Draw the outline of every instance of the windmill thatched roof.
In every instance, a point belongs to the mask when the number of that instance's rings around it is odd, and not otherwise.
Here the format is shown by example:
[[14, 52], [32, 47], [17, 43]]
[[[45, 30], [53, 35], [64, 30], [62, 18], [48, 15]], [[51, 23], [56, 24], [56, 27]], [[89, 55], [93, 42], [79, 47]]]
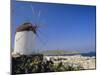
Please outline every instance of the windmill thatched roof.
[[36, 33], [36, 26], [34, 26], [30, 23], [26, 22], [28, 23], [25, 23], [21, 25], [18, 27], [17, 26], [16, 32], [27, 31], [34, 31], [32, 32]]

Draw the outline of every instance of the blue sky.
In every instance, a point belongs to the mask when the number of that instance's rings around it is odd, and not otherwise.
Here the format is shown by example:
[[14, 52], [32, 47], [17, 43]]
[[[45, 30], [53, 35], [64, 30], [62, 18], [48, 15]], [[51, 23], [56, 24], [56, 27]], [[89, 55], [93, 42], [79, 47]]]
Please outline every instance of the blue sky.
[[[96, 23], [95, 19], [96, 11], [96, 7], [94, 6], [85, 6], [79, 5], [61, 4], [56, 4], [44, 3], [26, 2], [17, 2], [13, 1], [12, 4], [12, 10], [13, 8], [12, 17], [12, 46], [14, 46], [14, 39], [16, 28], [16, 27], [25, 22], [30, 22], [34, 24], [37, 20], [39, 21], [40, 19], [41, 27], [39, 29], [41, 32], [38, 32], [38, 34], [40, 38], [37, 37], [36, 42], [36, 49], [48, 50], [61, 49], [66, 50], [79, 51], [84, 52], [95, 51], [95, 29]], [[41, 12], [40, 18], [38, 19], [36, 15], [38, 10], [42, 11]], [[34, 14], [32, 13], [31, 4], [34, 10], [35, 10]]]

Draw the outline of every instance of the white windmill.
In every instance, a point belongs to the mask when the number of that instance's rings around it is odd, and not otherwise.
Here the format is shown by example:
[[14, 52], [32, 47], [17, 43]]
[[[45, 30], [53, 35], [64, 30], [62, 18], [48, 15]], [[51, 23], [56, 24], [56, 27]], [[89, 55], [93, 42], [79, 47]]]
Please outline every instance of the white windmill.
[[[27, 23], [24, 23], [17, 28], [16, 31], [14, 45], [14, 49], [13, 54], [27, 55], [34, 54], [35, 54], [35, 51], [32, 49], [34, 49], [35, 39], [37, 34], [37, 30], [39, 26], [38, 24], [33, 24], [29, 22], [25, 22]], [[40, 16], [40, 12], [39, 10], [37, 18], [38, 17], [39, 19]], [[32, 5], [31, 8], [34, 15], [34, 11], [32, 7]]]

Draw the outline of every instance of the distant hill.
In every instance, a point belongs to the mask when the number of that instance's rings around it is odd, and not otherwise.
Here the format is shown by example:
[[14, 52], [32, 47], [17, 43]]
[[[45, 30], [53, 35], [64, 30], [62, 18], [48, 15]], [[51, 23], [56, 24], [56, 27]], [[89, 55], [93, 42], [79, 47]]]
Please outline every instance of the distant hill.
[[64, 55], [62, 56], [67, 55], [79, 55], [77, 54], [84, 56], [96, 56], [96, 52], [91, 52], [83, 53], [76, 51], [72, 51], [60, 50], [47, 50], [45, 51], [41, 51], [40, 54], [47, 55]]
[[75, 51], [71, 51], [59, 50], [49, 50], [45, 51], [41, 51], [40, 53], [44, 54], [45, 55], [69, 55], [76, 54], [80, 54], [80, 53], [76, 51], [74, 52]]

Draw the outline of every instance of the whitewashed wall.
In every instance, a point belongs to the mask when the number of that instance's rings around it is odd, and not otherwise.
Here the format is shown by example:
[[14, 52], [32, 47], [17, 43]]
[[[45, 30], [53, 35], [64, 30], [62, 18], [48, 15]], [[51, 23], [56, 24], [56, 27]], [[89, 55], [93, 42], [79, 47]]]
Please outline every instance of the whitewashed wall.
[[14, 49], [14, 53], [18, 53], [27, 55], [33, 53], [35, 53], [34, 49], [35, 35], [32, 31], [20, 31], [22, 32], [17, 32], [15, 35], [15, 40]]

